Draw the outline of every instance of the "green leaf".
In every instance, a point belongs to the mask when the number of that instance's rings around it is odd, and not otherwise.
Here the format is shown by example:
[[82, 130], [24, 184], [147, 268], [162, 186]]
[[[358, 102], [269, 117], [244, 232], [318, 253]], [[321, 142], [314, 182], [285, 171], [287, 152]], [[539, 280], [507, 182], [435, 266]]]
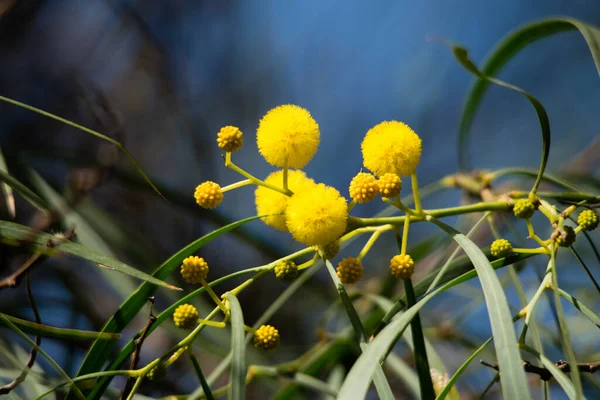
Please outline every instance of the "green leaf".
[[479, 355], [492, 340], [494, 338], [490, 338], [481, 346], [470, 355], [465, 362], [461, 365], [450, 379], [442, 391], [438, 395], [435, 400], [442, 400], [446, 398], [450, 393], [455, 384], [458, 379], [475, 358]]
[[[325, 260], [326, 266], [335, 285], [342, 302], [344, 306], [360, 345], [361, 350], [364, 352], [368, 346], [368, 338], [359, 316], [346, 292], [342, 283], [337, 275], [333, 266], [329, 260]], [[379, 364], [375, 370], [374, 382], [380, 399], [389, 399], [393, 400], [394, 396], [390, 386], [380, 365]]]
[[563, 290], [559, 288], [558, 291], [560, 295], [568, 301], [584, 315], [590, 321], [600, 328], [600, 316], [591, 309], [581, 302], [576, 298]]
[[5, 325], [14, 331], [40, 354], [49, 361], [50, 365], [69, 383], [74, 390], [76, 397], [80, 398], [85, 400], [85, 398], [79, 389], [76, 385], [74, 385], [73, 381], [69, 376], [52, 357], [51, 357], [39, 346], [32, 340], [14, 324], [4, 314], [0, 314], [0, 319], [2, 319]]
[[225, 295], [229, 301], [231, 313], [231, 343], [232, 355], [231, 375], [228, 396], [229, 400], [241, 400], [245, 399], [246, 374], [247, 370], [245, 344], [244, 324], [243, 311], [237, 298], [233, 293], [229, 292]]
[[[5, 183], [1, 184], [0, 188], [3, 195], [5, 204], [8, 214], [11, 218], [15, 218], [16, 214], [15, 202], [11, 187], [6, 181]], [[2, 151], [0, 147], [0, 173], [2, 177], [6, 176], [10, 176], [8, 170], [4, 156]]]
[[203, 389], [206, 399], [207, 400], [214, 400], [214, 397], [210, 388], [205, 378], [197, 359], [191, 350], [189, 350], [188, 353], [191, 361], [193, 365], [195, 371], [199, 379], [201, 386]]
[[[541, 129], [542, 139], [542, 158], [540, 164], [538, 175], [531, 191], [532, 194], [535, 194], [544, 174], [545, 169], [547, 162], [550, 149], [550, 143], [551, 139], [549, 119], [547, 114], [541, 102], [531, 95], [523, 90], [515, 86], [495, 78], [487, 76], [486, 74], [478, 70], [474, 63], [468, 57], [468, 53], [466, 49], [455, 45], [452, 47], [454, 55], [464, 68], [475, 75], [480, 79], [484, 81], [508, 88], [521, 94], [527, 98], [534, 108], [537, 114]], [[461, 144], [459, 135], [459, 146]]]
[[[600, 74], [600, 31], [596, 28], [579, 20], [568, 18], [551, 18], [529, 24], [518, 29], [506, 36], [488, 56], [481, 69], [481, 75], [489, 77], [496, 76], [505, 65], [518, 53], [530, 44], [538, 40], [554, 34], [574, 30], [578, 30], [586, 40], [597, 69]], [[458, 152], [460, 170], [470, 169], [468, 158], [468, 142], [469, 132], [476, 113], [483, 98], [490, 84], [490, 80], [478, 79], [472, 83], [467, 95], [463, 108], [459, 125]]]
[[[106, 256], [86, 247], [70, 241], [58, 238], [57, 236], [38, 231], [29, 227], [7, 221], [0, 220], [0, 237], [12, 241], [23, 241], [32, 245], [35, 251], [39, 251], [43, 254], [53, 255], [57, 252], [62, 252], [77, 256], [90, 261], [104, 268], [116, 271], [159, 286], [174, 290], [181, 290], [181, 289], [160, 280], [115, 259]], [[53, 246], [48, 246], [48, 243], [58, 243]]]
[[[385, 361], [385, 365], [387, 369], [395, 373], [397, 377], [403, 381], [408, 389], [412, 394], [414, 399], [418, 399], [420, 395], [419, 379], [412, 367], [407, 364], [404, 360], [393, 353], [390, 353]], [[407, 329], [405, 333], [408, 331]]]
[[15, 178], [4, 171], [0, 170], [0, 181], [2, 181], [7, 185], [13, 189], [27, 201], [36, 208], [41, 211], [45, 211], [49, 209], [48, 204], [29, 188]]
[[[165, 279], [182, 264], [183, 260], [197, 251], [212, 240], [238, 227], [247, 223], [265, 217], [261, 215], [247, 218], [230, 224], [220, 228], [202, 237], [191, 243], [176, 253], [163, 263], [152, 275], [157, 279]], [[148, 283], [144, 283], [126, 300], [106, 324], [102, 331], [112, 333], [121, 332], [133, 319], [137, 315], [154, 291], [154, 286]], [[86, 356], [83, 363], [78, 372], [78, 376], [95, 372], [101, 369], [109, 356], [111, 346], [105, 342], [95, 341]], [[90, 399], [96, 399], [100, 397], [111, 379], [106, 379], [100, 384], [95, 386], [93, 392], [87, 397]]]
[[118, 340], [121, 334], [105, 333], [71, 329], [54, 327], [25, 320], [4, 314], [0, 313], [4, 318], [0, 321], [0, 325], [7, 326], [4, 320], [8, 320], [24, 332], [43, 337], [72, 341], [73, 340], [79, 341], [84, 340]]
[[486, 256], [477, 245], [464, 235], [444, 223], [428, 216], [429, 221], [434, 223], [448, 233], [463, 249], [472, 262], [479, 277], [485, 299], [490, 321], [498, 363], [502, 376], [501, 383], [504, 398], [530, 399], [530, 395], [525, 374], [521, 362], [521, 358], [507, 300], [498, 277]]

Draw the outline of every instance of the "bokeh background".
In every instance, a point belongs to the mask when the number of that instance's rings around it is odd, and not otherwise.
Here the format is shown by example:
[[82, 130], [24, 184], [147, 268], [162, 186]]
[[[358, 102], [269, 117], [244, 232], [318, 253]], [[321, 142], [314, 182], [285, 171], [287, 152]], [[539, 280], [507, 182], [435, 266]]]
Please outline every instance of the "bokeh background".
[[[65, 200], [69, 217], [53, 224], [53, 231], [74, 226], [94, 232], [87, 244], [149, 272], [181, 247], [222, 225], [255, 214], [252, 188], [246, 187], [227, 194], [220, 208], [209, 212], [194, 205], [193, 188], [207, 179], [226, 184], [239, 180], [237, 175], [224, 167], [214, 138], [222, 125], [239, 125], [247, 138], [242, 151], [234, 155], [237, 164], [262, 177], [274, 170], [258, 154], [254, 138], [259, 119], [271, 108], [288, 102], [308, 108], [321, 127], [322, 142], [316, 157], [305, 170], [309, 176], [345, 191], [350, 180], [361, 168], [360, 142], [368, 129], [383, 120], [396, 119], [410, 124], [423, 138], [424, 152], [419, 171], [420, 183], [427, 184], [457, 170], [457, 124], [466, 90], [472, 79], [440, 41], [449, 40], [467, 46], [473, 60], [479, 63], [502, 37], [522, 24], [544, 17], [564, 14], [600, 26], [600, 2], [589, 0], [481, 1], [475, 0], [367, 1], [249, 1], [1, 0], [0, 5], [0, 95], [7, 96], [83, 124], [121, 142], [164, 193], [166, 201], [147, 187], [126, 158], [104, 141], [10, 104], [0, 104], [0, 145], [12, 173], [32, 185], [44, 198]], [[552, 124], [553, 144], [548, 171], [562, 173], [598, 137], [600, 81], [587, 47], [579, 33], [570, 32], [534, 43], [507, 66], [499, 77], [532, 93], [546, 106]], [[49, 259], [35, 267], [32, 280], [44, 324], [98, 330], [139, 283], [125, 276], [101, 270], [74, 258]], [[530, 104], [513, 92], [492, 87], [474, 123], [470, 152], [474, 167], [493, 169], [510, 166], [538, 167], [540, 152], [539, 125]], [[251, 359], [260, 363], [291, 361], [317, 340], [316, 328], [325, 310], [337, 295], [325, 271], [319, 272], [271, 321], [282, 332], [283, 348], [274, 354], [252, 354]], [[293, 240], [258, 221], [212, 242], [198, 253], [209, 261], [212, 278], [265, 263], [300, 248]], [[489, 335], [485, 306], [474, 307], [457, 320], [452, 319], [465, 300], [457, 295], [428, 308], [422, 319], [451, 372], [462, 363], [472, 344], [482, 343]], [[253, 323], [286, 286], [269, 276], [241, 295], [246, 321]], [[198, 385], [190, 363], [175, 363], [166, 382], [144, 385], [140, 393], [152, 396], [188, 393]], [[89, 344], [44, 340], [44, 349], [74, 376]], [[203, 368], [209, 372], [227, 352], [228, 333], [206, 329], [198, 350]], [[166, 324], [155, 332], [145, 344], [141, 362], [150, 361], [184, 335]], [[32, 319], [23, 286], [0, 292], [0, 312]], [[384, 276], [394, 244], [384, 239], [367, 262], [367, 278]], [[494, 373], [474, 365], [458, 387], [468, 399], [484, 387]], [[1, 247], [0, 274], [7, 275], [27, 257], [13, 248]], [[25, 357], [27, 348], [5, 329], [0, 330], [1, 353]], [[444, 260], [451, 248], [444, 244], [423, 261], [421, 276]], [[456, 191], [426, 200], [429, 209], [458, 203], [462, 197]], [[32, 226], [36, 215], [28, 204], [18, 199], [16, 222]], [[268, 398], [281, 382], [251, 386], [253, 398]], [[575, 339], [578, 351], [598, 352], [584, 329]], [[171, 304], [178, 295], [158, 289], [155, 302], [159, 310]], [[435, 339], [442, 320], [457, 332], [454, 340]], [[355, 215], [369, 216], [384, 209], [380, 203], [356, 207]], [[123, 335], [123, 344], [146, 323], [143, 315]], [[410, 240], [428, 237], [434, 230], [416, 225]], [[395, 380], [400, 398], [411, 397], [399, 380]], [[210, 307], [209, 299], [196, 300], [202, 311]], [[48, 364], [39, 358], [39, 366], [53, 376]], [[583, 165], [585, 172], [597, 170], [597, 163]], [[475, 283], [468, 295], [476, 297], [479, 288]], [[116, 379], [114, 384], [117, 394], [124, 381]], [[562, 358], [558, 346], [548, 354]], [[397, 349], [411, 363], [404, 346]], [[172, 280], [191, 290], [175, 275]]]

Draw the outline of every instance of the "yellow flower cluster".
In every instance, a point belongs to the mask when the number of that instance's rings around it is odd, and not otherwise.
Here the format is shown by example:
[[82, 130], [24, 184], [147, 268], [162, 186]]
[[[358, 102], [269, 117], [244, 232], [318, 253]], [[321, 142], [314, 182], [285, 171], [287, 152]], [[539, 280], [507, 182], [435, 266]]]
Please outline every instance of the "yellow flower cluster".
[[339, 278], [342, 283], [347, 284], [353, 284], [357, 282], [362, 278], [364, 269], [361, 261], [357, 258], [352, 257], [348, 257], [341, 260], [338, 264], [336, 271]]
[[397, 255], [392, 258], [390, 262], [390, 271], [396, 278], [405, 280], [410, 278], [414, 272], [415, 266], [414, 262], [411, 256], [406, 254]]
[[236, 152], [242, 147], [243, 143], [243, 135], [240, 129], [236, 127], [232, 126], [225, 126], [218, 132], [217, 139], [218, 147], [223, 150], [227, 152]]
[[355, 176], [352, 180], [350, 184], [349, 191], [350, 197], [358, 203], [365, 203], [369, 202], [375, 198], [379, 192], [379, 187], [376, 179], [372, 174], [366, 173], [361, 172]]
[[[255, 192], [255, 199], [257, 215], [269, 215], [262, 219], [266, 224], [282, 231], [287, 231], [285, 212], [288, 204], [289, 197], [281, 193], [260, 185]], [[291, 191], [295, 193], [299, 193], [304, 192], [316, 185], [314, 181], [306, 176], [303, 171], [295, 170], [290, 170], [288, 173], [288, 186]], [[270, 174], [265, 180], [265, 183], [276, 186], [282, 186], [284, 171], [280, 170]]]
[[203, 208], [209, 209], [213, 209], [217, 207], [222, 201], [224, 196], [221, 190], [220, 185], [211, 181], [207, 181], [197, 186], [194, 196], [198, 205], [199, 205]]

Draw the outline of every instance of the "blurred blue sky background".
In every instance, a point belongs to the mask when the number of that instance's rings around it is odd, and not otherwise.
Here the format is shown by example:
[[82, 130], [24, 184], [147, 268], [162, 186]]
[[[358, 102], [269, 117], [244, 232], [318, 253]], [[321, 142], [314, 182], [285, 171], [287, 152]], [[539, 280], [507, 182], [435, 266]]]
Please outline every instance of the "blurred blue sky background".
[[[239, 180], [236, 174], [224, 168], [214, 139], [223, 125], [238, 125], [245, 134], [245, 146], [233, 159], [257, 176], [265, 176], [273, 170], [257, 153], [255, 135], [259, 120], [271, 107], [292, 102], [308, 109], [320, 125], [322, 143], [316, 156], [306, 169], [307, 175], [338, 188], [345, 196], [350, 179], [361, 169], [360, 143], [367, 130], [383, 120], [397, 119], [408, 123], [423, 138], [424, 152], [418, 172], [422, 185], [436, 180], [457, 169], [456, 137], [461, 106], [472, 76], [459, 65], [441, 39], [463, 44], [477, 64], [510, 31], [540, 18], [564, 15], [600, 26], [600, 1], [588, 0], [483, 1], [479, 0], [361, 1], [207, 1], [37, 0], [21, 10], [28, 24], [15, 24], [0, 15], [2, 73], [0, 77], [0, 94], [55, 112], [111, 135], [83, 112], [73, 80], [100, 89], [122, 120], [124, 135], [118, 138], [157, 182], [191, 197], [196, 184], [213, 179], [223, 185]], [[578, 32], [569, 32], [536, 42], [512, 60], [499, 77], [532, 93], [544, 104], [550, 117], [554, 140], [548, 170], [557, 170], [599, 134], [600, 81], [586, 43]], [[488, 93], [473, 126], [469, 153], [476, 168], [523, 166], [537, 168], [541, 149], [538, 121], [530, 104], [516, 93], [494, 86]], [[68, 167], [34, 158], [31, 151], [83, 158], [92, 165], [99, 140], [9, 105], [0, 105], [0, 144], [8, 157], [29, 160], [44, 177], [61, 186]], [[135, 195], [108, 182], [95, 193], [97, 202], [123, 221], [156, 251], [159, 260], [215, 226], [172, 210], [155, 199], [141, 205]], [[254, 249], [224, 238], [215, 243], [213, 256], [228, 270], [246, 268], [269, 260]], [[219, 211], [235, 220], [255, 213], [250, 187], [227, 194]], [[290, 238], [259, 223], [251, 229], [267, 243], [298, 249]], [[457, 193], [428, 200], [426, 206], [437, 207], [459, 201]], [[356, 207], [356, 215], [368, 216], [382, 209], [380, 203]], [[125, 159], [118, 165], [130, 169]], [[237, 251], [222, 254], [235, 245]]]

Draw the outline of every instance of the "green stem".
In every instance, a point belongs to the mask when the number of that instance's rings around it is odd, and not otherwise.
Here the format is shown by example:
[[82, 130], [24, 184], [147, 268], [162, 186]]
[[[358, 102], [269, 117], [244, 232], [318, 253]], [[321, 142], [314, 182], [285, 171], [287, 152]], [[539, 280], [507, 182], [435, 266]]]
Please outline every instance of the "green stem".
[[286, 157], [284, 165], [283, 176], [283, 188], [285, 191], [289, 191], [288, 184], [288, 158], [290, 157]]
[[222, 193], [241, 187], [252, 184], [253, 183], [252, 180], [248, 179], [246, 179], [226, 186], [222, 188], [221, 189]]
[[[427, 355], [422, 327], [419, 314], [417, 313], [411, 322], [411, 328], [413, 339], [415, 362], [419, 379], [422, 399], [435, 399], [435, 394], [431, 377], [430, 368]], [[404, 284], [405, 290], [407, 297], [408, 309], [416, 304], [416, 298], [411, 279], [405, 279]]]
[[419, 215], [423, 213], [423, 211], [421, 203], [421, 199], [419, 193], [418, 180], [415, 172], [411, 175], [412, 183], [412, 189], [414, 200], [416, 212]]
[[408, 235], [410, 223], [410, 219], [407, 219], [404, 224], [403, 228], [402, 243], [401, 247], [400, 252], [401, 255], [405, 255], [406, 253], [408, 239]]
[[203, 374], [197, 359], [190, 349], [188, 353], [193, 366], [195, 371], [199, 379], [201, 385], [203, 389], [207, 400], [214, 400], [214, 398], [210, 388]]
[[385, 225], [375, 230], [375, 231], [370, 238], [361, 251], [357, 257], [360, 261], [366, 255], [374, 244], [378, 239], [379, 237], [384, 231], [392, 229], [392, 225]]
[[[428, 210], [427, 213], [435, 218], [439, 218], [464, 214], [489, 211], [506, 211], [510, 210], [510, 206], [508, 202], [504, 201], [496, 201], [492, 202], [483, 202], [462, 206], [452, 207], [441, 209]], [[425, 216], [398, 216], [396, 217], [364, 218], [350, 217], [349, 221], [352, 227], [369, 227], [389, 224], [394, 225], [399, 225], [403, 224], [406, 218], [410, 218], [410, 222], [420, 222], [425, 220]]]
[[253, 183], [260, 186], [266, 187], [273, 190], [283, 194], [290, 197], [293, 193], [289, 190], [284, 189], [274, 185], [269, 184], [255, 177], [247, 172], [236, 165], [231, 161], [231, 153], [226, 153], [225, 166], [237, 172], [243, 176], [247, 178]]

